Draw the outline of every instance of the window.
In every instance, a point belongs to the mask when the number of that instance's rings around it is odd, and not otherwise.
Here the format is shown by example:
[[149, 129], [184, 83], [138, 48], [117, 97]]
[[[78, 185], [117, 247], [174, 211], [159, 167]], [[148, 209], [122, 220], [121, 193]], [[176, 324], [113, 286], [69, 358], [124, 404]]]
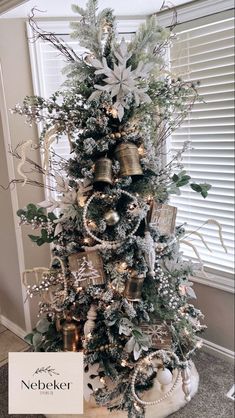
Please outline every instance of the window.
[[[177, 25], [177, 38], [171, 50], [171, 66], [172, 72], [186, 77], [190, 80], [200, 80], [201, 84], [199, 91], [205, 102], [196, 103], [190, 116], [172, 136], [172, 146], [175, 150], [180, 148], [185, 140], [191, 140], [194, 149], [185, 154], [183, 162], [187, 170], [196, 182], [208, 182], [213, 186], [206, 200], [190, 190], [185, 188], [179, 197], [172, 197], [172, 203], [178, 207], [177, 225], [187, 222], [187, 229], [194, 230], [201, 227], [205, 220], [213, 218], [222, 224], [224, 240], [228, 250], [227, 255], [220, 244], [218, 230], [214, 225], [205, 225], [199, 230], [203, 235], [212, 253], [205, 248], [200, 240], [190, 237], [191, 242], [195, 244], [206, 266], [218, 275], [231, 276], [233, 265], [233, 148], [232, 126], [233, 122], [233, 95], [232, 91], [233, 71], [233, 50], [232, 46], [233, 26], [233, 19], [226, 11], [206, 18], [201, 18], [191, 22]], [[31, 59], [35, 93], [48, 98], [65, 81], [61, 71], [65, 64], [63, 57], [48, 44], [37, 40], [36, 44], [30, 44]], [[61, 36], [78, 54], [82, 51], [77, 42], [70, 39], [68, 22], [50, 22], [40, 21], [39, 25], [45, 30], [53, 31]], [[120, 36], [124, 36], [128, 39], [140, 24], [141, 20], [125, 20], [117, 22]], [[68, 142], [66, 137], [55, 146], [56, 152], [66, 158], [70, 155]], [[184, 250], [186, 255], [195, 258], [195, 254], [185, 245]]]
[[[34, 88], [34, 92], [42, 97], [47, 98], [53, 93], [60, 88], [65, 79], [62, 71], [66, 64], [64, 57], [58, 53], [49, 42], [45, 42], [39, 39], [35, 42], [29, 42], [32, 71]], [[39, 25], [43, 30], [56, 33], [61, 38], [69, 45], [71, 46], [78, 55], [82, 55], [84, 48], [81, 48], [76, 40], [72, 40], [69, 35], [71, 31], [69, 22], [63, 21], [54, 22], [38, 21]], [[134, 19], [132, 20], [121, 20], [117, 21], [117, 28], [120, 38], [124, 36], [127, 42], [140, 24], [145, 20], [141, 19]], [[60, 139], [59, 144], [53, 144], [56, 153], [65, 158], [69, 158], [70, 149], [67, 138], [65, 137]], [[30, 28], [28, 25], [28, 33], [29, 39], [32, 39], [32, 33]]]
[[[178, 207], [178, 215], [177, 220], [179, 224], [187, 222], [187, 229], [196, 230], [202, 234], [212, 252], [208, 250], [200, 239], [192, 235], [188, 238], [197, 248], [205, 265], [213, 272], [228, 274], [233, 272], [234, 226], [234, 160], [233, 117], [234, 113], [233, 72], [234, 53], [233, 38], [234, 17], [228, 12], [222, 12], [210, 17], [198, 19], [192, 22], [179, 25], [176, 30], [177, 38], [171, 49], [171, 70], [174, 74], [192, 81], [200, 80], [199, 93], [203, 101], [198, 101], [194, 106], [189, 116], [183, 123], [181, 127], [174, 132], [171, 139], [173, 151], [181, 148], [184, 141], [191, 140], [192, 149], [185, 153], [183, 161], [186, 170], [197, 183], [209, 182], [212, 186], [208, 196], [205, 200], [189, 188], [182, 189], [181, 195], [172, 198], [172, 203]], [[215, 219], [221, 224], [225, 244], [228, 250], [226, 254], [219, 240], [218, 228], [211, 223], [200, 228], [207, 219]], [[193, 251], [190, 247], [184, 245], [183, 250], [189, 256], [195, 258]]]

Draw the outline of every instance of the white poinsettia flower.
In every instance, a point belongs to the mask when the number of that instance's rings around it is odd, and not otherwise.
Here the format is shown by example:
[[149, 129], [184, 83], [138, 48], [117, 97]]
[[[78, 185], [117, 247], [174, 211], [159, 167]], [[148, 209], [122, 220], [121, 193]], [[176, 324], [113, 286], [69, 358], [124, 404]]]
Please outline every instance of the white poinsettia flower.
[[192, 287], [193, 286], [193, 282], [185, 281], [187, 282], [182, 282], [179, 286], [179, 292], [182, 296], [186, 296], [186, 295], [190, 297], [190, 298], [197, 299], [195, 292]]
[[59, 207], [59, 202], [54, 199], [55, 198], [50, 197], [50, 199], [46, 200], [43, 201], [38, 203], [37, 206], [42, 207], [40, 208], [50, 209], [52, 211], [57, 208]]
[[63, 193], [68, 191], [69, 189], [69, 181], [64, 179], [63, 177], [59, 175], [55, 175], [56, 187], [56, 191], [60, 193]]
[[136, 360], [138, 360], [143, 350], [144, 351], [148, 351], [150, 343], [148, 338], [144, 337], [137, 338], [133, 335], [130, 339], [126, 344], [124, 348], [128, 353], [134, 352], [133, 353], [135, 361]]
[[61, 203], [65, 205], [69, 204], [73, 204], [75, 203], [77, 198], [77, 194], [75, 190], [71, 190], [63, 194], [63, 197], [62, 195], [60, 202], [61, 200]]
[[127, 336], [131, 335], [132, 330], [133, 326], [133, 324], [126, 318], [122, 318], [119, 324], [119, 334], [123, 334]]

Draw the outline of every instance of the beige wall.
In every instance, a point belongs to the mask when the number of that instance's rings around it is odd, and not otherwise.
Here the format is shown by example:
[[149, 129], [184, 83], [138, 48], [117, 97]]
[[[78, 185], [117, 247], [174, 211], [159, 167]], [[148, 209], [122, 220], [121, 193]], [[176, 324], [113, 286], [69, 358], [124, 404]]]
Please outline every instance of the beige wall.
[[[8, 19], [4, 20], [0, 20], [0, 55], [3, 77], [3, 81], [6, 99], [7, 109], [11, 108], [17, 103], [21, 103], [25, 96], [33, 94], [32, 80], [30, 66], [25, 23], [23, 19]], [[22, 317], [22, 301], [19, 290], [20, 279], [19, 274], [14, 278], [16, 287], [10, 289], [8, 283], [12, 278], [12, 274], [7, 272], [7, 266], [14, 261], [10, 251], [5, 253], [2, 263], [5, 274], [1, 279], [1, 292], [7, 300], [14, 300], [15, 304], [13, 305], [4, 304], [4, 315], [10, 319], [14, 315], [13, 311], [21, 311], [21, 316], [16, 316], [16, 324], [20, 326], [24, 324]], [[33, 231], [28, 227], [23, 227], [23, 248], [25, 268], [30, 268], [36, 266], [48, 266], [49, 260], [49, 246], [45, 245], [39, 248], [26, 236]], [[22, 142], [29, 139], [34, 139], [36, 142], [38, 138], [36, 129], [26, 125], [23, 117], [16, 115], [12, 115], [8, 112], [11, 143], [13, 147]], [[44, 193], [42, 189], [30, 186], [22, 187], [20, 184], [17, 188], [18, 207], [22, 208], [29, 202], [36, 203], [44, 200]], [[4, 222], [4, 217], [8, 216], [9, 208], [5, 203], [1, 206], [1, 221]], [[37, 308], [36, 303], [31, 302], [31, 317], [34, 323], [36, 319]], [[0, 198], [3, 203], [6, 198], [6, 193], [0, 190]], [[4, 249], [5, 242], [1, 238], [0, 243], [0, 255]], [[35, 153], [30, 156], [40, 163], [40, 155]], [[6, 168], [5, 154], [1, 152], [1, 158], [4, 162], [4, 173]], [[14, 161], [16, 177], [20, 178], [16, 171], [16, 161]], [[12, 235], [11, 246], [15, 243]], [[15, 207], [10, 210], [15, 212], [18, 208]], [[4, 182], [6, 185], [7, 179], [5, 174]], [[12, 294], [17, 292], [17, 297]], [[4, 225], [5, 231], [7, 231], [6, 225]], [[9, 234], [13, 225], [9, 229]], [[16, 259], [15, 264], [18, 264]]]
[[233, 351], [234, 351], [234, 294], [218, 289], [200, 284], [196, 283], [194, 285], [194, 289], [197, 295], [197, 300], [195, 304], [202, 311], [205, 316], [204, 322], [208, 328], [202, 335], [202, 337], [209, 341]]
[[[24, 307], [23, 308], [22, 292], [20, 280], [20, 275], [16, 240], [10, 190], [4, 191], [0, 188], [0, 232], [1, 236], [0, 243], [0, 302], [1, 314], [20, 327], [25, 329]], [[7, 165], [5, 155], [5, 151], [1, 118], [0, 119], [0, 184], [6, 186], [9, 182], [8, 178]]]
[[[19, 19], [0, 20], [0, 54], [2, 65], [7, 104], [8, 109], [16, 103], [21, 102], [24, 96], [33, 92], [31, 78], [29, 57], [25, 29], [25, 22]], [[0, 190], [1, 208], [0, 225], [4, 238], [0, 240], [1, 273], [0, 280], [1, 297], [0, 302], [5, 315], [16, 322], [20, 326], [24, 327], [24, 322], [20, 284], [19, 269], [17, 259], [12, 212], [9, 192], [7, 193]], [[233, 294], [199, 284], [195, 284], [195, 288], [198, 298], [196, 302], [205, 315], [205, 319], [208, 329], [203, 335], [206, 339], [233, 351]], [[36, 247], [27, 237], [26, 230], [23, 234], [23, 246], [26, 268], [48, 265], [49, 257], [49, 248], [44, 246], [40, 248]], [[36, 131], [25, 124], [22, 117], [9, 115], [10, 131], [12, 144], [16, 144], [30, 138], [37, 138]], [[20, 185], [17, 189], [19, 203], [19, 207], [23, 207], [29, 202], [38, 202], [43, 199], [43, 190], [30, 187], [22, 188]], [[6, 172], [6, 164], [2, 150], [3, 145], [1, 144], [1, 173], [5, 182], [7, 181]], [[37, 310], [36, 303], [31, 309], [31, 316], [35, 319]]]

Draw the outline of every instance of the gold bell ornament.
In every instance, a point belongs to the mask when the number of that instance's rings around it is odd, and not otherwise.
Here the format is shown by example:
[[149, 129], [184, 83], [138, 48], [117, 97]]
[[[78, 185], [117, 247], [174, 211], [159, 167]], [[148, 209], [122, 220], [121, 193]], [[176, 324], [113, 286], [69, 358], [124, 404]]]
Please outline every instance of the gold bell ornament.
[[121, 176], [125, 176], [142, 175], [143, 173], [142, 168], [140, 164], [140, 161], [138, 149], [136, 145], [132, 143], [121, 143], [116, 147], [115, 151], [115, 155], [120, 165], [120, 174]]
[[94, 177], [94, 182], [102, 182], [111, 184], [113, 183], [112, 178], [112, 160], [106, 157], [102, 157], [97, 160], [95, 164]]
[[141, 300], [142, 290], [144, 279], [144, 275], [138, 275], [137, 272], [133, 271], [130, 278], [127, 280], [125, 289], [124, 293], [126, 298], [130, 301], [139, 301]]
[[63, 351], [70, 351], [74, 352], [78, 351], [78, 349], [79, 335], [77, 326], [72, 322], [68, 320], [63, 324], [62, 328], [63, 340]]

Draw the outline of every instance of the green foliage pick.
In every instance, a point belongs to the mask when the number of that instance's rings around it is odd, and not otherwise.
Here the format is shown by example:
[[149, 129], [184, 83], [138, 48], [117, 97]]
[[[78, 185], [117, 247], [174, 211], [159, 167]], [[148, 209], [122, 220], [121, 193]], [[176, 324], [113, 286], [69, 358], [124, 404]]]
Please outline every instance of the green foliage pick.
[[40, 333], [44, 333], [48, 331], [50, 324], [50, 322], [46, 319], [48, 318], [43, 318], [39, 320], [36, 325], [36, 330]]
[[177, 174], [174, 174], [172, 178], [172, 179], [175, 184], [175, 186], [179, 188], [184, 186], [188, 184], [191, 177], [188, 175], [187, 175], [185, 170], [184, 170]]
[[191, 183], [190, 186], [192, 189], [193, 190], [201, 194], [203, 198], [206, 198], [208, 196], [208, 192], [211, 188], [212, 186], [210, 184], [206, 183], [202, 183], [198, 184], [194, 183]]
[[24, 338], [24, 339], [28, 344], [32, 345], [33, 343], [33, 339], [34, 333], [31, 333], [27, 334]]

